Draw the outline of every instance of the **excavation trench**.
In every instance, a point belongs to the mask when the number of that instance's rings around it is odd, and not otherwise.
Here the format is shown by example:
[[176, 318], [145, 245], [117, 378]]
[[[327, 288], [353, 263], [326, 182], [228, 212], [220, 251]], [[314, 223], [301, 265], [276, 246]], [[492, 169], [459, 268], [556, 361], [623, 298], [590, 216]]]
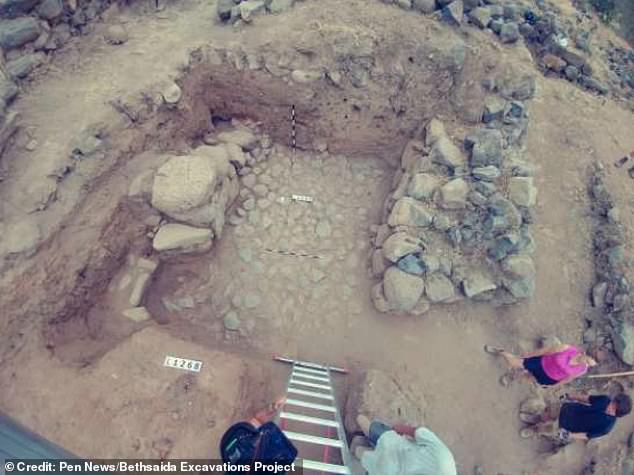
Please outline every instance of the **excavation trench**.
[[[274, 180], [286, 192], [307, 194], [307, 188], [320, 186], [316, 183], [306, 183], [298, 189], [293, 180], [309, 179], [315, 170], [327, 179], [320, 167], [339, 167], [354, 182], [354, 167], [380, 169], [397, 163], [404, 145], [447, 99], [456, 75], [455, 50], [440, 51], [430, 46], [425, 48], [412, 44], [400, 52], [408, 57], [412, 70], [407, 74], [420, 80], [403, 83], [397, 75], [385, 73], [376, 80], [382, 86], [373, 91], [334, 85], [325, 80], [304, 84], [296, 84], [275, 76], [265, 69], [251, 70], [244, 65], [245, 53], [211, 48], [193, 52], [188, 66], [178, 81], [184, 94], [177, 106], [157, 105], [143, 97], [117, 108], [124, 113], [102, 133], [111, 139], [110, 150], [99, 175], [86, 185], [87, 197], [63, 223], [51, 223], [49, 229], [57, 231], [41, 246], [37, 255], [29, 260], [17, 262], [4, 278], [16, 288], [3, 296], [3, 308], [8, 309], [2, 354], [11, 354], [36, 332], [41, 322], [48, 322], [46, 330], [48, 345], [57, 347], [61, 341], [72, 341], [76, 332], [58, 328], [64, 322], [82, 322], [104, 292], [131, 248], [147, 255], [150, 244], [142, 216], [149, 210], [130, 202], [125, 195], [130, 182], [135, 176], [158, 165], [152, 157], [164, 153], [183, 153], [202, 144], [202, 138], [214, 129], [212, 124], [230, 119], [256, 124], [261, 131], [271, 136], [285, 158], [276, 166], [284, 168], [284, 176]], [[330, 196], [348, 209], [363, 209], [364, 228], [374, 219], [382, 197], [362, 196], [360, 182], [346, 191], [348, 183], [342, 180], [337, 196]], [[291, 151], [283, 147], [290, 145], [292, 129], [291, 108], [295, 110], [295, 136], [299, 157], [294, 173], [288, 172]], [[367, 182], [368, 190], [387, 192], [385, 186]], [[429, 65], [425, 60], [430, 49], [437, 55], [437, 61]], [[322, 198], [316, 197], [316, 206], [308, 205], [312, 209], [323, 205]], [[95, 336], [95, 326], [88, 325], [90, 335]], [[327, 154], [318, 153], [325, 147], [329, 148]], [[312, 163], [319, 163], [316, 169], [310, 169]], [[267, 246], [275, 247], [273, 239]]]
[[[319, 58], [324, 63], [316, 69], [314, 56], [296, 53], [291, 62], [299, 70], [343, 71], [343, 79], [330, 74], [310, 81], [290, 79], [290, 70], [280, 67], [288, 51], [196, 49], [177, 81], [183, 96], [173, 105], [154, 100], [153, 92], [117, 102], [115, 117], [101, 130], [107, 149], [91, 180], [81, 184], [84, 193], [63, 222], [47, 222], [50, 235], [30, 258], [15, 258], [2, 277], [0, 305], [4, 312], [0, 358], [18, 369], [7, 373], [14, 381], [3, 402], [13, 413], [28, 413], [53, 374], [57, 380], [50, 396], [63, 415], [91, 420], [93, 406], [105, 406], [97, 421], [128, 434], [120, 441], [97, 434], [90, 440], [76, 437], [76, 431], [66, 430], [55, 441], [84, 456], [162, 456], [161, 433], [177, 440], [172, 456], [204, 455], [209, 446], [199, 433], [221, 434], [222, 427], [281, 390], [284, 380], [263, 362], [274, 352], [366, 370], [375, 367], [425, 390], [411, 391], [419, 396], [438, 393], [458, 401], [465, 388], [475, 388], [494, 371], [488, 361], [470, 362], [470, 372], [463, 371], [463, 356], [479, 352], [488, 334], [476, 317], [468, 327], [445, 318], [449, 312], [443, 309], [428, 319], [379, 314], [370, 300], [370, 227], [385, 220], [384, 201], [401, 177], [394, 181], [406, 143], [421, 138], [421, 128], [439, 113], [455, 137], [464, 135], [464, 126], [453, 116], [453, 108], [468, 109], [467, 101], [478, 102], [467, 93], [469, 75], [484, 75], [480, 61], [466, 61], [469, 71], [464, 73], [465, 48], [455, 36], [439, 30], [416, 41], [400, 37], [376, 43], [375, 50], [356, 58], [334, 51]], [[239, 195], [227, 210], [227, 224], [208, 252], [162, 258], [152, 246], [159, 221], [176, 222], [151, 207], [149, 191], [130, 194], [137, 177], [155, 173], [168, 156], [188, 156], [220, 132], [241, 124], [273, 141], [266, 158], [249, 164], [255, 181], [247, 186], [239, 169]], [[467, 456], [467, 464], [478, 462], [479, 453], [496, 453], [515, 427], [500, 432], [498, 439], [472, 441], [470, 435], [492, 420], [489, 412], [470, 412], [466, 418], [437, 402], [429, 421]], [[152, 318], [138, 323], [121, 314], [129, 305], [130, 283], [126, 276], [141, 258], [160, 262], [141, 300]], [[162, 371], [160, 363], [166, 354], [186, 355], [197, 353], [209, 370], [195, 377]], [[56, 414], [31, 415], [24, 422], [50, 437], [55, 437]], [[531, 459], [531, 450], [504, 450], [501, 466]], [[65, 187], [80, 187], [74, 175], [60, 180], [59, 201], [67, 204]], [[470, 405], [484, 407], [489, 404], [486, 391], [470, 392]], [[74, 407], [63, 386], [90, 397]], [[456, 309], [458, 320], [469, 312], [478, 317], [477, 304]], [[40, 348], [35, 359], [20, 348]], [[511, 400], [502, 403], [507, 413], [515, 409]], [[454, 351], [456, 337], [461, 343], [460, 351]], [[258, 402], [244, 395], [256, 392]], [[294, 201], [293, 194], [311, 198]], [[365, 67], [368, 55], [375, 63]]]

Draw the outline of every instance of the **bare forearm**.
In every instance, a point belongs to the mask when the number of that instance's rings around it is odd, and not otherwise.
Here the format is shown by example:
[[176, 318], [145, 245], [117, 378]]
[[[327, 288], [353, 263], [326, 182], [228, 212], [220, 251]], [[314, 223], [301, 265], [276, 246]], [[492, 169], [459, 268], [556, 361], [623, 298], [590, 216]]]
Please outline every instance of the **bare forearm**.
[[568, 393], [567, 395], [566, 393], [566, 398], [571, 401], [579, 402], [584, 403], [589, 403], [589, 396], [585, 394], [579, 393]]
[[415, 437], [416, 427], [410, 426], [406, 424], [394, 424], [393, 429], [397, 434], [407, 436], [413, 438]]

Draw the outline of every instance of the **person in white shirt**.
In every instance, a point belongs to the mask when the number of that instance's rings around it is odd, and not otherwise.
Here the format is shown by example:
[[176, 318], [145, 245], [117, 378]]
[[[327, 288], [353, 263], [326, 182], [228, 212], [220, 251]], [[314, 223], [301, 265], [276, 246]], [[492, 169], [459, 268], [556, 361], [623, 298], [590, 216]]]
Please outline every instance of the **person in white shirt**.
[[361, 457], [361, 463], [369, 475], [457, 475], [457, 471], [454, 457], [446, 445], [430, 430], [424, 427], [415, 427], [404, 424], [396, 424], [391, 427], [376, 420], [370, 421], [365, 415], [359, 415], [357, 421], [366, 437], [376, 449], [364, 451]]

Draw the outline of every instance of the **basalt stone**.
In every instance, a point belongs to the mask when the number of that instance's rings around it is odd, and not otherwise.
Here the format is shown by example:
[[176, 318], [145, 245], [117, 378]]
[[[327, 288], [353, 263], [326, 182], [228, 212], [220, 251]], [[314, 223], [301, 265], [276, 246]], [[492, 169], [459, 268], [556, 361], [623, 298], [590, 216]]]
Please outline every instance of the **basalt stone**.
[[421, 12], [427, 14], [433, 13], [436, 9], [436, 0], [413, 0], [412, 5], [414, 9]]
[[497, 287], [494, 281], [489, 277], [478, 271], [469, 271], [462, 282], [462, 287], [463, 291], [468, 298], [474, 298], [484, 293], [494, 291]]
[[475, 191], [471, 191], [468, 196], [468, 200], [472, 202], [475, 206], [480, 207], [482, 208], [487, 206], [488, 202], [488, 200], [486, 196], [479, 192]]
[[508, 234], [498, 237], [489, 249], [487, 253], [490, 258], [495, 261], [500, 261], [502, 260], [511, 254], [516, 253], [520, 248], [521, 237], [515, 233], [508, 233]]
[[484, 167], [490, 165], [498, 167], [502, 164], [503, 157], [502, 152], [503, 141], [501, 131], [494, 129], [489, 129], [481, 128], [474, 131], [467, 135], [465, 139], [465, 148], [470, 151], [470, 164], [474, 167]]
[[0, 46], [6, 50], [19, 47], [38, 38], [40, 32], [40, 28], [36, 19], [32, 17], [24, 17], [11, 20], [0, 21]]
[[519, 28], [517, 23], [513, 22], [509, 22], [503, 24], [500, 30], [500, 38], [503, 43], [513, 43], [517, 41], [520, 37]]
[[438, 303], [451, 301], [455, 295], [455, 289], [452, 282], [442, 273], [435, 273], [427, 276], [425, 280], [425, 291], [428, 299], [433, 303]]
[[410, 254], [403, 257], [398, 261], [397, 266], [401, 270], [410, 274], [417, 275], [423, 275], [426, 269], [425, 266], [417, 256], [412, 254]]
[[474, 186], [475, 190], [483, 194], [483, 195], [488, 197], [492, 195], [497, 191], [497, 187], [494, 183], [479, 181], [474, 184]]
[[535, 291], [535, 280], [536, 279], [533, 277], [517, 280], [512, 280], [504, 279], [504, 285], [515, 298], [520, 299], [527, 299], [533, 296]]
[[572, 81], [576, 81], [579, 77], [579, 68], [576, 67], [571, 64], [564, 69], [564, 73], [568, 79]]
[[39, 0], [0, 0], [0, 17], [5, 18], [15, 18], [23, 14], [27, 13], [36, 6], [39, 2]]
[[439, 203], [442, 208], [449, 209], [460, 209], [465, 207], [468, 193], [469, 193], [469, 187], [466, 181], [460, 177], [452, 180], [440, 188], [440, 196]]
[[503, 20], [499, 18], [494, 18], [496, 19], [492, 19], [489, 23], [489, 28], [494, 32], [497, 34], [501, 34], [500, 33], [504, 24]]
[[462, 241], [462, 237], [461, 233], [460, 228], [456, 227], [450, 227], [446, 232], [448, 238], [453, 247], [458, 247]]
[[488, 96], [485, 100], [484, 110], [482, 119], [484, 123], [490, 123], [499, 120], [503, 118], [506, 107], [506, 102], [502, 99], [496, 96]]
[[408, 226], [413, 226], [426, 227], [431, 225], [433, 220], [433, 216], [429, 210], [420, 202], [410, 197], [403, 197], [396, 202], [388, 219], [388, 224], [393, 227], [401, 225]]
[[520, 226], [522, 222], [522, 217], [520, 213], [510, 200], [496, 195], [497, 196], [490, 199], [488, 210], [490, 216], [502, 217], [505, 219], [509, 226], [514, 228]]
[[397, 232], [388, 237], [383, 244], [382, 251], [383, 249], [383, 256], [388, 260], [392, 262], [396, 262], [404, 256], [417, 253], [422, 250], [420, 240], [404, 232]]
[[405, 272], [394, 266], [390, 266], [384, 274], [383, 288], [385, 296], [391, 308], [402, 311], [408, 311], [413, 309], [418, 302], [424, 291], [424, 282], [422, 278]]
[[587, 88], [598, 93], [604, 95], [609, 93], [609, 89], [606, 85], [594, 78], [585, 75], [581, 75], [579, 80], [582, 85]]
[[464, 5], [462, 0], [454, 0], [449, 4], [444, 7], [442, 11], [443, 15], [443, 19], [448, 23], [455, 26], [460, 26], [463, 17], [464, 9]]
[[468, 15], [469, 21], [482, 29], [486, 28], [489, 24], [492, 18], [490, 9], [486, 7], [478, 7], [470, 11]]
[[472, 169], [472, 173], [473, 177], [479, 180], [491, 181], [501, 176], [500, 169], [494, 166], [491, 165], [483, 167], [477, 167]]

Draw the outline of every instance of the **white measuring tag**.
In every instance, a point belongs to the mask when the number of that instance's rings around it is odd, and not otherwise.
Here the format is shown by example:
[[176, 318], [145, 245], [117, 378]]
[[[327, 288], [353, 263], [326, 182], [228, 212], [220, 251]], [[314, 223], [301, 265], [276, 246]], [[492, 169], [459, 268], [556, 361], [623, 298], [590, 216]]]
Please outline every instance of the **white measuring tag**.
[[202, 361], [194, 360], [167, 355], [164, 361], [164, 366], [195, 372], [200, 372], [202, 365]]
[[290, 198], [296, 201], [311, 202], [313, 202], [313, 198], [309, 196], [303, 195], [297, 195], [293, 194]]

